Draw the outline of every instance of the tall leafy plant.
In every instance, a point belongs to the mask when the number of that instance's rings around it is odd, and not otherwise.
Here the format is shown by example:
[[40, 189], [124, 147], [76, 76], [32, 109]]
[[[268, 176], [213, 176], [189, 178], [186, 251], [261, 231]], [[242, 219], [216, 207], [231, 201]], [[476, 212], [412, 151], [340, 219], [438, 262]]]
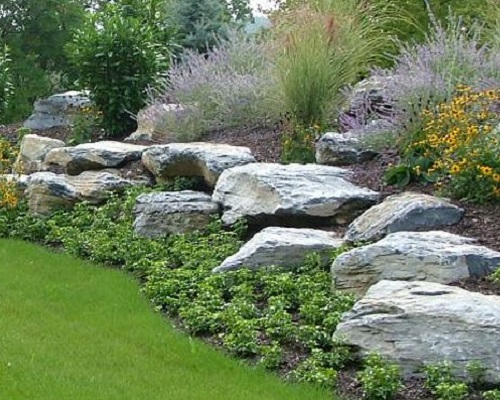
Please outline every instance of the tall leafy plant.
[[369, 66], [381, 59], [388, 43], [387, 34], [384, 30], [384, 24], [393, 17], [389, 9], [371, 7], [367, 5], [359, 5], [357, 0], [334, 1], [330, 0], [319, 0], [285, 13], [277, 14], [275, 18], [275, 32], [277, 63], [277, 74], [279, 81], [279, 92], [282, 108], [303, 126], [309, 126], [329, 120], [343, 99], [341, 88], [356, 81], [366, 71]]
[[[146, 89], [165, 73], [168, 67], [171, 46], [169, 30], [162, 22], [154, 20], [149, 13], [133, 13], [131, 8], [108, 3], [101, 11], [89, 15], [84, 27], [76, 32], [73, 41], [67, 48], [70, 59], [78, 77], [78, 82], [81, 87], [90, 90], [92, 99], [97, 108], [102, 114], [102, 125], [107, 135], [112, 137], [122, 135], [134, 129], [136, 123], [132, 117], [145, 105]], [[150, 7], [155, 3], [138, 0], [137, 7]]]

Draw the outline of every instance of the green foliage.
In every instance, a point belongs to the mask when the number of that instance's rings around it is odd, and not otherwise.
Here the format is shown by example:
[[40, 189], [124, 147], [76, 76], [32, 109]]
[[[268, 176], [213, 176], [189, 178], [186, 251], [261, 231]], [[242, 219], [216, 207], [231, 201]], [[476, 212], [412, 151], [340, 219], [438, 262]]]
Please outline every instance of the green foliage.
[[447, 382], [443, 382], [436, 386], [435, 391], [434, 391], [437, 397], [437, 400], [464, 400], [469, 397], [468, 392], [468, 387], [466, 383], [462, 382], [453, 382], [455, 383]]
[[146, 89], [165, 73], [172, 44], [168, 41], [169, 33], [162, 21], [151, 20], [147, 11], [157, 3], [138, 0], [136, 6], [142, 13], [133, 13], [134, 8], [108, 4], [101, 11], [88, 15], [84, 26], [76, 31], [72, 43], [67, 46], [67, 52], [81, 87], [90, 90], [92, 100], [98, 111], [102, 112], [102, 125], [107, 136], [112, 137], [122, 135], [134, 129], [135, 123], [131, 115], [136, 113], [145, 105]]
[[282, 146], [281, 161], [284, 163], [310, 163], [315, 162], [315, 141], [320, 137], [321, 127], [317, 125], [311, 127], [305, 128], [297, 124], [288, 123], [282, 131], [281, 136]]
[[[405, 19], [395, 20], [389, 25], [389, 29], [396, 34], [399, 40], [405, 42], [422, 42], [429, 31], [430, 26], [437, 21], [445, 27], [450, 23], [449, 19], [450, 11], [454, 14], [460, 16], [467, 26], [477, 19], [482, 19], [487, 15], [491, 14], [495, 7], [487, 1], [481, 0], [453, 1], [446, 0], [391, 0], [389, 1], [398, 13], [405, 16]], [[375, 6], [387, 4], [388, 0], [370, 0]]]
[[13, 91], [11, 71], [11, 61], [8, 47], [4, 46], [3, 48], [0, 48], [0, 123], [5, 122], [6, 118], [6, 113]]
[[175, 0], [172, 6], [172, 19], [178, 27], [177, 32], [182, 47], [186, 49], [191, 49], [203, 54], [207, 52], [217, 45], [219, 40], [227, 38], [230, 29], [236, 27], [238, 23], [247, 21], [251, 19], [251, 12], [248, 0], [233, 0], [229, 1], [221, 0]]
[[279, 106], [302, 126], [310, 126], [328, 122], [341, 105], [343, 98], [340, 88], [355, 82], [374, 63], [381, 59], [388, 43], [384, 29], [386, 21], [392, 17], [387, 8], [377, 9], [366, 4], [361, 5], [355, 0], [336, 1], [322, 0], [302, 6], [295, 10], [277, 16], [273, 32], [277, 59], [277, 74], [279, 81]]
[[483, 399], [486, 400], [500, 400], [500, 391], [499, 389], [496, 389], [492, 390], [484, 391], [482, 394]]
[[381, 356], [377, 354], [370, 354], [365, 361], [365, 367], [362, 371], [358, 373], [358, 378], [362, 386], [365, 398], [371, 400], [386, 400], [393, 399], [398, 391], [402, 386], [399, 367], [395, 364], [391, 364], [383, 360]]
[[73, 146], [84, 143], [90, 142], [101, 124], [101, 117], [102, 113], [96, 111], [91, 107], [87, 107], [77, 111], [76, 115], [72, 116], [71, 135], [67, 144]]
[[69, 79], [68, 61], [63, 48], [71, 39], [72, 31], [80, 27], [84, 18], [84, 8], [81, 0], [3, 0], [0, 6], [0, 41], [7, 44], [11, 50], [12, 66], [12, 83], [16, 89], [6, 113], [7, 122], [17, 121], [28, 116], [32, 108], [33, 103], [37, 98], [47, 96], [54, 90], [58, 90], [67, 86]]
[[426, 387], [432, 391], [434, 391], [437, 386], [443, 383], [452, 383], [456, 381], [453, 374], [453, 366], [449, 361], [444, 361], [439, 363], [425, 366], [424, 371], [426, 379], [425, 383]]
[[[424, 368], [426, 379], [425, 385], [436, 395], [438, 400], [463, 400], [468, 398], [468, 387], [466, 383], [458, 381], [455, 377], [453, 371], [453, 366], [450, 362], [445, 361], [433, 365], [429, 365]], [[469, 373], [472, 373], [472, 378], [479, 373], [480, 365], [472, 363], [467, 366]]]

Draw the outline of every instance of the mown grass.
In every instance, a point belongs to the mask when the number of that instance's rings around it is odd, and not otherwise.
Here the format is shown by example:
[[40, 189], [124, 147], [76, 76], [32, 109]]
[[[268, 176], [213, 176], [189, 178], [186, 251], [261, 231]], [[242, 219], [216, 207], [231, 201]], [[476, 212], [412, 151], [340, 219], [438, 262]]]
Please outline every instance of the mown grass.
[[0, 399], [12, 400], [63, 399], [77, 399], [192, 400], [257, 399], [261, 400], [296, 399], [332, 400], [332, 395], [312, 387], [287, 385], [268, 373], [242, 365], [205, 345], [174, 330], [167, 321], [151, 309], [146, 300], [139, 295], [137, 283], [122, 272], [93, 266], [66, 255], [56, 254], [34, 245], [12, 240], [0, 240]]

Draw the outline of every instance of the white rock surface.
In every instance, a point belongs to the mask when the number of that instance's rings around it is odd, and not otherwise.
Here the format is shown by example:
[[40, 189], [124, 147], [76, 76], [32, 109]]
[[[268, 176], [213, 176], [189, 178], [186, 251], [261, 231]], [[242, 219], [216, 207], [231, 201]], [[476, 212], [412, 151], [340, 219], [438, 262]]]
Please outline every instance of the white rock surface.
[[49, 170], [61, 168], [68, 174], [73, 175], [77, 175], [84, 171], [121, 167], [130, 162], [136, 161], [140, 160], [143, 152], [148, 147], [112, 141], [100, 141], [100, 142], [80, 144], [74, 147], [64, 147], [51, 150], [47, 155], [45, 159], [46, 168]]
[[73, 176], [51, 173], [53, 172], [38, 172], [31, 175], [28, 180], [26, 192], [30, 211], [37, 214], [50, 214], [59, 209], [68, 209], [74, 206], [77, 202], [85, 200], [96, 205], [102, 203], [111, 192], [119, 192], [132, 185], [131, 181], [122, 178], [117, 175], [108, 172], [92, 171], [86, 171], [79, 175]]
[[24, 174], [30, 174], [34, 172], [40, 172], [43, 168], [43, 162], [47, 154], [53, 149], [60, 148], [66, 144], [63, 141], [33, 134], [26, 134], [21, 141], [19, 153], [14, 165], [14, 169]]
[[400, 232], [391, 234], [380, 241], [373, 244], [353, 249], [337, 257], [331, 268], [335, 289], [352, 293], [361, 296], [373, 285], [382, 280], [427, 281], [447, 284], [464, 278], [485, 276], [498, 268], [500, 264], [500, 253], [483, 246], [475, 245], [471, 239], [440, 231], [428, 232]]
[[319, 230], [275, 227], [268, 227], [258, 233], [235, 254], [229, 257], [219, 266], [214, 268], [212, 272], [223, 272], [242, 268], [257, 269], [262, 267], [273, 266], [287, 267], [299, 265], [303, 263], [309, 253], [319, 253], [326, 265], [331, 257], [332, 252], [340, 247], [344, 244], [343, 240], [337, 237], [332, 233]]
[[344, 315], [333, 337], [342, 340], [347, 344], [353, 346], [363, 355], [374, 352], [378, 353], [383, 357], [398, 363], [406, 375], [417, 375], [422, 366], [438, 363], [447, 360], [457, 366], [456, 374], [461, 377], [466, 377], [466, 364], [474, 361], [486, 368], [485, 374], [486, 382], [500, 384], [500, 348], [497, 344], [500, 338], [500, 297], [470, 292], [459, 288], [428, 282], [381, 281], [372, 287], [361, 300], [357, 302], [352, 310]]
[[158, 192], [143, 194], [137, 198], [134, 210], [135, 218], [134, 225], [134, 229], [136, 233], [142, 236], [152, 238], [174, 233], [183, 233], [205, 228], [210, 222], [213, 217], [218, 215], [219, 209], [218, 204], [212, 202], [211, 197], [205, 193], [185, 190], [177, 192]]
[[137, 115], [137, 130], [124, 140], [127, 141], [153, 141], [160, 142], [166, 140], [171, 140], [175, 139], [175, 135], [171, 133], [165, 132], [163, 122], [165, 118], [174, 118], [181, 115], [185, 112], [185, 107], [179, 104], [168, 104], [156, 103], [143, 108]]
[[375, 203], [379, 197], [378, 193], [368, 189], [359, 187], [347, 181], [351, 172], [340, 168], [312, 164], [306, 165], [291, 164], [287, 165], [268, 163], [255, 163], [230, 169], [223, 172], [214, 190], [213, 199], [221, 204], [224, 211], [223, 222], [230, 225], [245, 216], [250, 224], [297, 226], [318, 224], [349, 223], [364, 210]]
[[387, 198], [381, 203], [369, 209], [355, 220], [349, 227], [345, 237], [349, 241], [355, 242], [364, 241], [376, 241], [391, 233], [403, 231], [426, 231], [433, 230], [458, 223], [463, 216], [464, 211], [445, 199], [419, 193], [405, 192]]
[[151, 146], [142, 156], [142, 162], [155, 177], [160, 182], [167, 182], [171, 179], [177, 176], [196, 177], [202, 177], [209, 186], [213, 187], [222, 172], [230, 168], [256, 162], [249, 148], [244, 147], [221, 144], [194, 142], [195, 143], [175, 143], [164, 145]]

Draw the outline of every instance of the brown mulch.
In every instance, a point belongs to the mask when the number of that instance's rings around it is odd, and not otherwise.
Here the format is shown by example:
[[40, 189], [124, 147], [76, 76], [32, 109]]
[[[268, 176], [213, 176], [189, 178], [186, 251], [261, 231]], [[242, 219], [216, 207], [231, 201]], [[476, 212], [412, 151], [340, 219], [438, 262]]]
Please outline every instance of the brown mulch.
[[[471, 204], [459, 201], [453, 201], [465, 210], [465, 216], [459, 224], [442, 229], [453, 233], [477, 239], [477, 243], [500, 252], [500, 207], [496, 205], [481, 205]], [[213, 132], [205, 136], [201, 141], [250, 147], [258, 162], [279, 162], [281, 152], [280, 129], [275, 127], [257, 129], [251, 128], [242, 128]], [[399, 160], [395, 153], [387, 151], [375, 159], [361, 164], [346, 167], [353, 172], [352, 182], [356, 184], [380, 192], [384, 198], [390, 195], [410, 190], [424, 193], [433, 194], [433, 185], [426, 185], [413, 184], [405, 188], [383, 184], [383, 173], [389, 165], [397, 164]], [[356, 378], [356, 372], [353, 368], [339, 372], [337, 391], [342, 398], [357, 400], [363, 398], [362, 390]], [[405, 381], [404, 388], [399, 391], [396, 400], [430, 400], [434, 398], [424, 386], [422, 380], [414, 379]], [[457, 282], [453, 285], [472, 291], [490, 295], [500, 295], [500, 285], [492, 282], [486, 278], [472, 278]], [[55, 128], [44, 131], [33, 131], [33, 133], [62, 140], [67, 142], [70, 136], [69, 128]], [[16, 130], [20, 125], [0, 126], [0, 136], [15, 141], [17, 137]], [[287, 364], [292, 365], [296, 363], [296, 358], [301, 356], [299, 352], [287, 354], [292, 360]], [[342, 235], [346, 227], [330, 228]], [[128, 169], [136, 169], [141, 175], [144, 171], [137, 164]], [[473, 393], [468, 397], [472, 400], [481, 398], [477, 393]], [[213, 345], [221, 345], [214, 341]], [[132, 173], [127, 169], [126, 173]]]

